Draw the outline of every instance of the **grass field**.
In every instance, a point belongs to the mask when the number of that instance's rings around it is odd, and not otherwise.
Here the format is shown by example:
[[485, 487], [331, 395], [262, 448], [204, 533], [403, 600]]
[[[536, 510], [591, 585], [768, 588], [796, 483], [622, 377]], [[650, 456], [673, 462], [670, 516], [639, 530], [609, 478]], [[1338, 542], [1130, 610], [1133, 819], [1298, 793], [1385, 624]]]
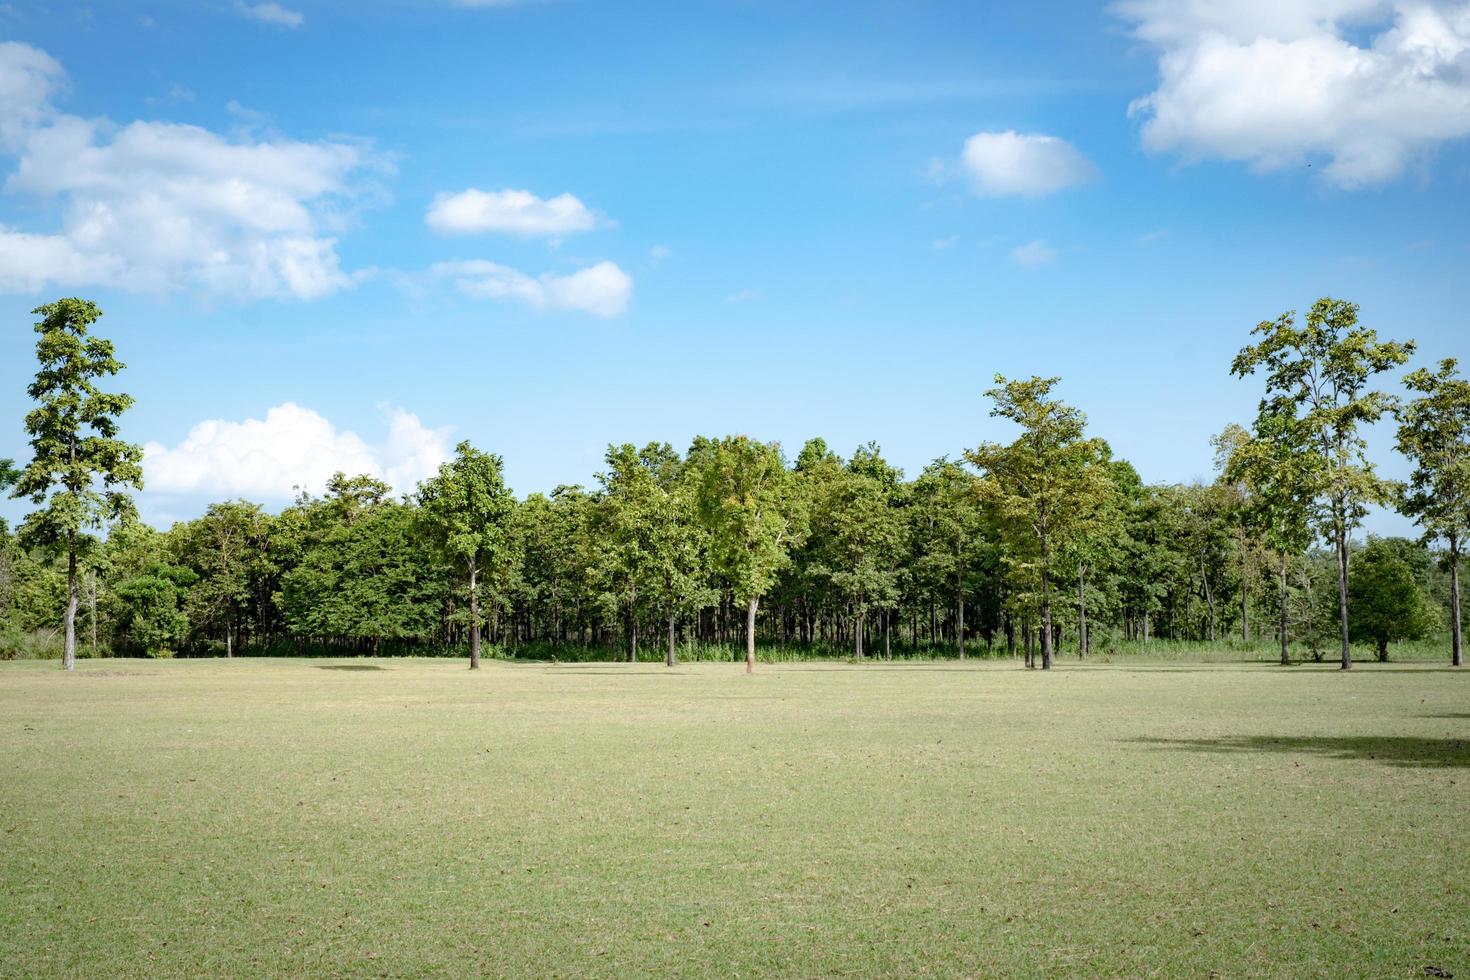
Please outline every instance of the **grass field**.
[[1366, 665], [1351, 674], [1320, 666], [1068, 665], [1048, 675], [999, 664], [775, 664], [747, 679], [737, 665], [491, 664], [475, 675], [456, 661], [84, 661], [72, 677], [41, 661], [0, 665], [0, 976], [592, 974], [1307, 976], [1424, 976], [1428, 966], [1470, 978], [1470, 673], [1423, 665]]

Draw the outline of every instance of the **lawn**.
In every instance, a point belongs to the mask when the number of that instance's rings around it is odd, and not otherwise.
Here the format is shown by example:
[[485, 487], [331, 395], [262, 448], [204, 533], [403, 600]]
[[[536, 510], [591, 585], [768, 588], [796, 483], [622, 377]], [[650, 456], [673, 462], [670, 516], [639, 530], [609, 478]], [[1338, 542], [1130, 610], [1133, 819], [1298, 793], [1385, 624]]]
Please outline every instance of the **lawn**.
[[83, 661], [71, 677], [45, 662], [0, 663], [0, 976], [253, 974], [832, 975], [1424, 976], [1427, 966], [1470, 977], [1470, 673], [1427, 665], [1366, 665], [1349, 674], [1324, 666], [1067, 664], [1048, 675], [1003, 664], [766, 664], [751, 678], [737, 665], [489, 664], [476, 675], [456, 661], [100, 661]]

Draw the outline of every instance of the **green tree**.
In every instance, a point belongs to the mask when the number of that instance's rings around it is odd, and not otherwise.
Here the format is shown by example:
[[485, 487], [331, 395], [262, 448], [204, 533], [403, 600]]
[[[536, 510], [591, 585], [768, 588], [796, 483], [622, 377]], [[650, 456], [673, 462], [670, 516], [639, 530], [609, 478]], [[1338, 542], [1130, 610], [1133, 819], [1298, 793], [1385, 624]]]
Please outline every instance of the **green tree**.
[[306, 550], [299, 563], [282, 575], [280, 601], [289, 625], [297, 635], [346, 638], [369, 644], [370, 652], [378, 653], [382, 640], [420, 640], [432, 633], [437, 623], [444, 582], [432, 564], [424, 560], [420, 546], [420, 515], [414, 507], [390, 501], [380, 501], [354, 511], [351, 523], [338, 522]]
[[187, 568], [154, 562], [139, 574], [118, 582], [114, 591], [123, 608], [121, 625], [129, 639], [151, 657], [169, 657], [185, 640], [189, 631], [189, 620], [182, 606], [187, 590], [196, 580], [195, 574]]
[[100, 391], [97, 381], [123, 370], [111, 342], [88, 332], [102, 313], [93, 302], [71, 298], [38, 307], [36, 354], [40, 367], [27, 393], [39, 405], [26, 416], [25, 425], [34, 457], [15, 483], [12, 496], [27, 498], [39, 507], [27, 516], [20, 531], [23, 543], [65, 555], [67, 563], [67, 601], [64, 621], [63, 669], [74, 669], [79, 564], [98, 543], [94, 532], [108, 522], [132, 513], [134, 505], [125, 487], [142, 488], [141, 449], [118, 438], [118, 417], [134, 403], [130, 395]]
[[1470, 530], [1470, 382], [1459, 376], [1455, 359], [1441, 360], [1437, 372], [1422, 368], [1407, 375], [1405, 385], [1419, 396], [1400, 408], [1397, 447], [1414, 465], [1400, 509], [1423, 529], [1425, 543], [1442, 538], [1448, 546], [1452, 664], [1459, 667], [1462, 662], [1462, 627], [1459, 580], [1460, 550]]
[[1375, 330], [1358, 325], [1358, 305], [1325, 297], [1315, 303], [1300, 327], [1291, 311], [1272, 321], [1263, 321], [1251, 332], [1262, 339], [1242, 349], [1233, 362], [1232, 374], [1243, 377], [1263, 368], [1266, 372], [1266, 394], [1261, 403], [1260, 414], [1295, 418], [1301, 425], [1317, 464], [1310, 469], [1317, 478], [1318, 529], [1336, 548], [1342, 669], [1351, 669], [1348, 583], [1350, 534], [1360, 524], [1370, 505], [1391, 502], [1393, 485], [1377, 476], [1367, 458], [1361, 427], [1376, 422], [1396, 405], [1392, 395], [1369, 387], [1374, 376], [1405, 363], [1414, 350], [1414, 342], [1379, 341]]
[[986, 563], [985, 525], [977, 477], [957, 462], [942, 457], [928, 466], [912, 485], [911, 529], [913, 572], [934, 591], [947, 594], [954, 603], [956, 641], [960, 658], [965, 659], [966, 617], [966, 599], [973, 586], [975, 576]]
[[710, 531], [710, 552], [714, 568], [730, 582], [736, 597], [746, 602], [746, 652], [747, 674], [754, 671], [756, 620], [759, 602], [789, 560], [790, 550], [804, 537], [806, 515], [795, 474], [787, 468], [777, 444], [765, 444], [739, 435], [717, 440], [697, 440], [689, 454], [689, 463], [694, 469], [693, 478], [698, 488], [698, 505], [701, 521]]
[[471, 653], [470, 668], [477, 669], [480, 664], [481, 630], [479, 596], [480, 573], [505, 557], [508, 523], [513, 517], [515, 500], [504, 484], [502, 473], [503, 464], [499, 456], [478, 451], [467, 440], [456, 445], [456, 458], [441, 465], [437, 474], [420, 486], [418, 497], [429, 526], [442, 552], [466, 577], [469, 601]]
[[1053, 657], [1052, 608], [1051, 586], [1057, 552], [1070, 546], [1083, 531], [1098, 499], [1111, 491], [1106, 463], [1108, 454], [1105, 442], [1085, 437], [1086, 415], [1050, 396], [1059, 377], [1008, 381], [1000, 374], [995, 375], [996, 387], [985, 392], [995, 403], [990, 415], [1009, 419], [1022, 427], [1022, 435], [1009, 445], [986, 443], [965, 453], [966, 459], [984, 474], [983, 492], [1000, 513], [1018, 556], [1029, 556], [1039, 584], [1042, 667], [1050, 670]]
[[1281, 665], [1289, 665], [1290, 613], [1289, 565], [1306, 551], [1312, 540], [1310, 521], [1322, 458], [1313, 451], [1307, 426], [1294, 412], [1282, 412], [1274, 405], [1264, 403], [1251, 431], [1220, 445], [1223, 477], [1242, 486], [1245, 502], [1241, 512], [1241, 527], [1260, 537], [1277, 559], [1278, 597], [1278, 632]]
[[191, 618], [197, 628], [211, 626], [224, 634], [226, 657], [232, 657], [246, 605], [251, 596], [251, 586], [264, 558], [269, 521], [259, 505], [242, 501], [212, 503], [201, 518], [176, 528], [172, 533], [185, 560], [196, 572], [198, 579], [190, 595]]
[[1374, 538], [1354, 557], [1349, 584], [1350, 600], [1353, 604], [1352, 635], [1354, 639], [1375, 643], [1379, 662], [1388, 660], [1388, 643], [1405, 640], [1422, 639], [1430, 634], [1437, 622], [1438, 612], [1420, 587], [1412, 570], [1392, 540]]
[[875, 446], [861, 448], [849, 463], [846, 473], [836, 483], [829, 502], [832, 533], [828, 541], [830, 578], [835, 589], [850, 605], [853, 613], [855, 653], [861, 659], [864, 655], [864, 636], [868, 612], [872, 607], [891, 608], [898, 598], [898, 570], [903, 544], [903, 525], [896, 498], [901, 474], [883, 464]]

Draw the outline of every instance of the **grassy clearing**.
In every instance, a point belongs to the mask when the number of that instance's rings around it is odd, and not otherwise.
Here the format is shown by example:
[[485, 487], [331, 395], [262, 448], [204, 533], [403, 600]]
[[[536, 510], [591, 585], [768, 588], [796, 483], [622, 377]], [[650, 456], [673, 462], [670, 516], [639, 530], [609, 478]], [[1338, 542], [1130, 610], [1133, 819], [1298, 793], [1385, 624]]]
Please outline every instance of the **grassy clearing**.
[[489, 664], [476, 675], [455, 661], [84, 661], [72, 677], [43, 662], [0, 663], [0, 976], [264, 974], [821, 974], [1422, 976], [1427, 965], [1470, 976], [1470, 860], [1462, 837], [1470, 800], [1470, 673], [1419, 665], [1368, 665], [1348, 675], [1325, 666], [1068, 665], [1048, 676], [1004, 664], [777, 664], [747, 679], [735, 665]]

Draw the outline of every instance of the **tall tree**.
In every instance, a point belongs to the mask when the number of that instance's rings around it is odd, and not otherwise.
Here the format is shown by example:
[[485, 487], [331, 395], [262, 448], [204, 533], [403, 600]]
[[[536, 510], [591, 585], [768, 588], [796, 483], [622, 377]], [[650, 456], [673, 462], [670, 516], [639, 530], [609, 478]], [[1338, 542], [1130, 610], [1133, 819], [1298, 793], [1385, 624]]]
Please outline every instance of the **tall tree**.
[[1456, 359], [1442, 359], [1436, 372], [1422, 367], [1404, 378], [1409, 390], [1420, 394], [1399, 410], [1398, 449], [1415, 465], [1401, 503], [1401, 510], [1423, 529], [1425, 544], [1441, 538], [1447, 543], [1450, 574], [1450, 611], [1453, 666], [1462, 665], [1462, 628], [1459, 579], [1460, 550], [1470, 532], [1470, 381], [1459, 376]]
[[1266, 394], [1261, 403], [1261, 413], [1297, 418], [1305, 429], [1311, 450], [1318, 458], [1319, 530], [1336, 548], [1339, 617], [1342, 669], [1351, 669], [1348, 584], [1350, 535], [1361, 523], [1370, 505], [1387, 503], [1393, 498], [1393, 485], [1377, 476], [1367, 458], [1361, 426], [1376, 422], [1396, 405], [1393, 395], [1370, 388], [1374, 376], [1405, 363], [1414, 350], [1413, 342], [1380, 341], [1374, 329], [1358, 325], [1358, 305], [1325, 297], [1315, 302], [1301, 327], [1291, 311], [1272, 321], [1263, 321], [1251, 332], [1262, 339], [1242, 349], [1232, 364], [1232, 374], [1243, 377], [1263, 368], [1266, 372]]
[[1101, 440], [1085, 438], [1086, 418], [1081, 411], [1050, 396], [1059, 377], [1009, 381], [997, 373], [996, 386], [985, 393], [995, 402], [990, 415], [1010, 419], [1023, 429], [1021, 436], [1009, 445], [986, 443], [965, 453], [965, 458], [984, 473], [983, 489], [1011, 530], [1029, 545], [1040, 588], [1041, 648], [1043, 669], [1050, 669], [1053, 657], [1052, 605], [1051, 586], [1057, 552], [1074, 542], [1099, 497], [1112, 492], [1107, 470], [1107, 447]]
[[1306, 551], [1312, 540], [1311, 519], [1321, 459], [1312, 449], [1309, 430], [1294, 412], [1282, 412], [1269, 405], [1263, 405], [1251, 432], [1222, 446], [1224, 478], [1246, 487], [1242, 524], [1261, 538], [1277, 560], [1278, 594], [1278, 632], [1281, 665], [1290, 664], [1289, 565]]
[[789, 559], [790, 549], [799, 543], [805, 532], [805, 511], [794, 473], [787, 469], [778, 445], [761, 443], [742, 435], [695, 442], [689, 454], [689, 464], [695, 468], [701, 519], [710, 531], [711, 556], [716, 570], [729, 580], [737, 598], [746, 602], [746, 673], [754, 672], [756, 619], [759, 603]]
[[18, 478], [11, 495], [28, 499], [39, 507], [28, 515], [20, 531], [25, 544], [64, 554], [67, 564], [67, 600], [64, 624], [63, 669], [72, 670], [75, 662], [79, 563], [98, 543], [94, 532], [107, 522], [133, 513], [133, 501], [125, 489], [142, 487], [142, 449], [118, 438], [118, 417], [134, 403], [130, 395], [101, 391], [96, 383], [123, 370], [111, 341], [90, 334], [90, 328], [103, 313], [92, 301], [69, 298], [35, 308], [39, 369], [27, 393], [38, 404], [24, 420], [34, 457]]
[[456, 445], [456, 458], [441, 465], [437, 474], [419, 486], [418, 498], [429, 527], [446, 557], [465, 575], [468, 589], [471, 650], [470, 669], [478, 669], [480, 665], [481, 634], [479, 592], [481, 572], [504, 556], [508, 525], [514, 510], [514, 498], [504, 485], [501, 458], [475, 449], [467, 440]]
[[867, 617], [871, 608], [889, 609], [897, 599], [899, 566], [903, 540], [903, 525], [897, 503], [900, 474], [883, 462], [875, 445], [860, 448], [836, 483], [831, 498], [831, 533], [827, 543], [831, 583], [852, 608], [855, 655], [865, 657], [864, 644]]

